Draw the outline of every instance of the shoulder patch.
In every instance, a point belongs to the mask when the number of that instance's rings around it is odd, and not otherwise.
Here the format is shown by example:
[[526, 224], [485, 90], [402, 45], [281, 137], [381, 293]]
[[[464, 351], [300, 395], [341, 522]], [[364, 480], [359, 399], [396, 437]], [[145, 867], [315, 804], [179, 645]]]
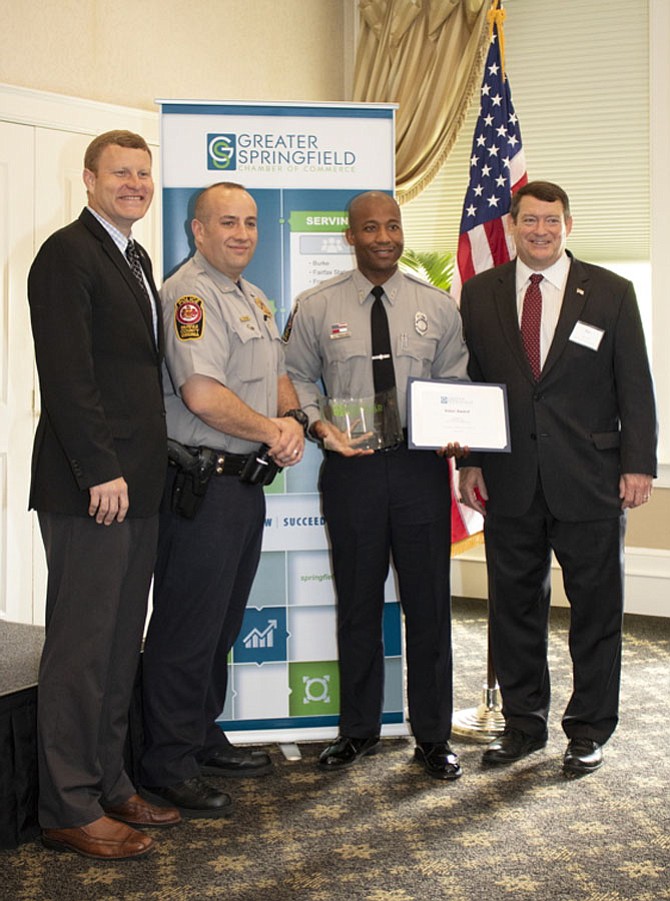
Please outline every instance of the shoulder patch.
[[293, 325], [294, 319], [298, 311], [300, 301], [296, 299], [296, 301], [287, 320], [282, 336], [282, 342], [287, 343], [290, 337]]
[[201, 338], [204, 334], [205, 320], [204, 300], [194, 295], [184, 295], [175, 302], [174, 317], [175, 330], [178, 338], [183, 341]]

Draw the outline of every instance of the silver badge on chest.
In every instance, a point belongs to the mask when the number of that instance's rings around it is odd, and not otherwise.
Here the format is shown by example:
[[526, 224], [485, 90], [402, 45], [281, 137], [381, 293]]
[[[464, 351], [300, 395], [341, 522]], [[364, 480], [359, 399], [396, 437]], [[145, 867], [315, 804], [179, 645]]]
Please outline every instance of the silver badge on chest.
[[415, 329], [417, 333], [421, 336], [425, 335], [428, 329], [428, 320], [426, 315], [422, 312], [417, 312], [415, 315]]

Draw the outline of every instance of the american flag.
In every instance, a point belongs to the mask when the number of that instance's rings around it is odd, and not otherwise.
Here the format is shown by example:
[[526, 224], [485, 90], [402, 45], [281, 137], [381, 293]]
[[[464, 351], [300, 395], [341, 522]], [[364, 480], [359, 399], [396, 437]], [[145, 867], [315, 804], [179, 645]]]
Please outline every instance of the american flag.
[[489, 16], [491, 31], [490, 45], [484, 70], [479, 113], [474, 135], [470, 160], [470, 177], [463, 207], [454, 280], [449, 292], [459, 301], [462, 284], [475, 274], [508, 261], [516, 253], [505, 229], [512, 194], [527, 181], [526, 166], [518, 120], [512, 102], [509, 82], [504, 73], [504, 40], [503, 23], [506, 12], [498, 5], [500, 0], [494, 0]]
[[[505, 232], [512, 194], [527, 181], [526, 166], [518, 120], [512, 102], [509, 82], [504, 73], [504, 36], [503, 25], [505, 14], [500, 0], [493, 0], [488, 14], [490, 27], [490, 44], [484, 70], [479, 113], [474, 135], [470, 160], [470, 178], [463, 206], [456, 265], [450, 293], [459, 301], [462, 283], [477, 273], [506, 262], [515, 255], [515, 247]], [[452, 555], [457, 555], [479, 541], [483, 523], [480, 514], [456, 501], [457, 474], [452, 466]]]

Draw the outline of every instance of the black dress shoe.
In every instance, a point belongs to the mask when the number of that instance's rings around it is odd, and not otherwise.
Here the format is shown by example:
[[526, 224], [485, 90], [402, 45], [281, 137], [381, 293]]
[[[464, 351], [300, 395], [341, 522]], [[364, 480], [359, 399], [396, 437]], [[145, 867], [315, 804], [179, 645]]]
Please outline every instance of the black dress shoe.
[[602, 746], [595, 741], [587, 738], [576, 737], [569, 740], [563, 761], [563, 773], [568, 778], [577, 778], [593, 772], [603, 765], [603, 755]]
[[167, 801], [171, 806], [176, 807], [182, 816], [192, 818], [216, 818], [229, 815], [232, 810], [232, 801], [229, 795], [220, 791], [199, 776], [196, 776], [174, 785], [148, 788], [143, 788], [142, 794], [151, 800], [158, 801]]
[[432, 777], [447, 780], [455, 780], [463, 774], [459, 762], [458, 755], [453, 752], [447, 742], [437, 743], [419, 742], [415, 749], [415, 760], [421, 763], [427, 773]]
[[482, 762], [488, 765], [508, 764], [519, 760], [531, 753], [544, 747], [547, 741], [547, 736], [537, 737], [531, 736], [513, 727], [506, 728], [501, 736], [491, 743], [483, 755]]
[[327, 747], [320, 755], [318, 764], [319, 768], [326, 770], [332, 770], [349, 766], [362, 756], [374, 754], [380, 746], [379, 736], [364, 738], [355, 738], [340, 736], [335, 742]]
[[231, 746], [216, 752], [206, 759], [200, 766], [200, 770], [203, 775], [213, 775], [231, 777], [252, 777], [264, 775], [272, 771], [273, 766], [269, 755], [263, 751], [235, 747]]

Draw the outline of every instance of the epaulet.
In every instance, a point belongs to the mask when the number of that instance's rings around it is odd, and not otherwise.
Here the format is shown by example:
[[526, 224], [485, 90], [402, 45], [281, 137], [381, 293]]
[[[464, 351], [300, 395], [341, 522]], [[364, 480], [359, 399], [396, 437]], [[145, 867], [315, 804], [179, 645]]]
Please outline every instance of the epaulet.
[[353, 276], [355, 270], [348, 270], [319, 283], [311, 288], [307, 289], [298, 296], [298, 301], [304, 301], [310, 297], [350, 280]]
[[252, 283], [241, 275], [240, 279], [240, 283], [242, 283], [247, 291], [251, 294], [255, 294], [264, 293], [260, 287]]
[[403, 270], [403, 274], [407, 279], [420, 285], [425, 288], [430, 289], [444, 296], [450, 296], [447, 291], [434, 285], [417, 275], [416, 273]]

